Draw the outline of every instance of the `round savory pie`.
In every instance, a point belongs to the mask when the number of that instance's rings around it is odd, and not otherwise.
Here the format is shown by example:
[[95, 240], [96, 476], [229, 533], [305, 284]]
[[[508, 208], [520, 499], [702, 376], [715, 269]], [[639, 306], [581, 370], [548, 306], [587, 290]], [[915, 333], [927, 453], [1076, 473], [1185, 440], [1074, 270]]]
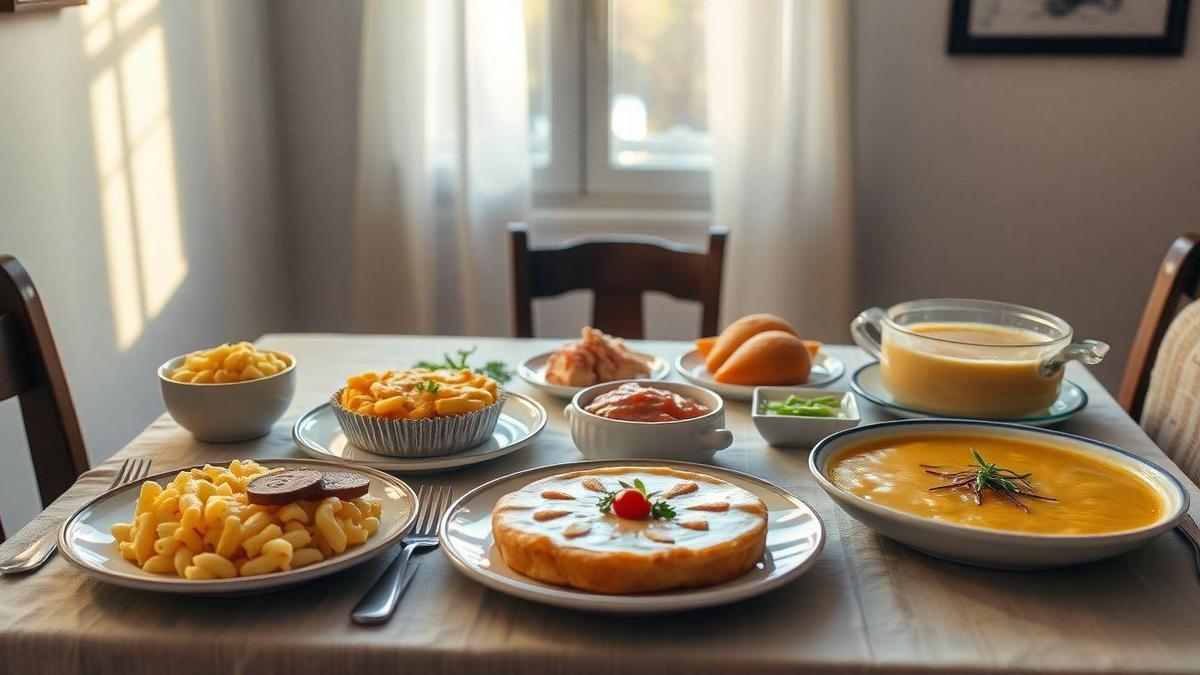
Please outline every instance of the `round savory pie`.
[[[707, 475], [661, 467], [607, 467], [556, 475], [541, 479], [500, 499], [491, 515], [494, 540], [506, 564], [517, 572], [543, 582], [606, 594], [632, 594], [713, 585], [738, 577], [751, 569], [764, 553], [768, 514], [764, 503], [749, 491]], [[622, 509], [612, 507], [634, 486], [654, 505], [643, 518], [626, 518], [616, 515]]]

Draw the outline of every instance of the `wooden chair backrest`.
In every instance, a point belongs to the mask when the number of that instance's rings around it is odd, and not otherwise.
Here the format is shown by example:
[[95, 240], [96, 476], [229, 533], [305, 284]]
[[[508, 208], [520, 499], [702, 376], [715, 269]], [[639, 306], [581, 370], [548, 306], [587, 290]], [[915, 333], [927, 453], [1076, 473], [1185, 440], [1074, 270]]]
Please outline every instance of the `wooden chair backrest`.
[[[18, 398], [42, 503], [46, 506], [63, 493], [89, 466], [82, 435], [65, 376], [39, 295], [24, 267], [13, 257], [0, 254], [0, 400]], [[0, 525], [0, 541], [4, 541], [4, 532]]]
[[645, 337], [641, 295], [648, 291], [663, 292], [676, 298], [699, 301], [702, 306], [701, 335], [716, 335], [725, 245], [728, 234], [725, 228], [710, 228], [707, 252], [649, 237], [633, 237], [589, 239], [552, 247], [529, 249], [526, 225], [514, 224], [509, 226], [514, 280], [513, 304], [515, 332], [518, 337], [533, 337], [532, 299], [559, 295], [572, 290], [589, 289], [594, 292], [592, 325], [607, 333], [624, 338], [639, 339]]
[[1119, 404], [1135, 419], [1140, 420], [1150, 382], [1152, 369], [1164, 336], [1173, 319], [1181, 308], [1200, 294], [1200, 235], [1186, 234], [1176, 239], [1168, 250], [1159, 269], [1140, 323], [1126, 367], [1119, 394]]

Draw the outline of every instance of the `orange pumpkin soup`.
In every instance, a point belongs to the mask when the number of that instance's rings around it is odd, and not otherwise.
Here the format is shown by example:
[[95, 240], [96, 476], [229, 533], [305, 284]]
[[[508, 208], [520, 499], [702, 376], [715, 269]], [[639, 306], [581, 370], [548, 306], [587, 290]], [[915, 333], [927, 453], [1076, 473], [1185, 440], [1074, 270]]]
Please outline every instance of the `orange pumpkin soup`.
[[[1134, 470], [1060, 446], [985, 435], [929, 435], [881, 439], [846, 451], [831, 460], [826, 473], [834, 484], [862, 499], [914, 515], [955, 524], [1026, 533], [1073, 535], [1114, 533], [1148, 526], [1160, 520], [1166, 507], [1160, 492]], [[981, 467], [985, 470], [983, 489], [977, 485]]]

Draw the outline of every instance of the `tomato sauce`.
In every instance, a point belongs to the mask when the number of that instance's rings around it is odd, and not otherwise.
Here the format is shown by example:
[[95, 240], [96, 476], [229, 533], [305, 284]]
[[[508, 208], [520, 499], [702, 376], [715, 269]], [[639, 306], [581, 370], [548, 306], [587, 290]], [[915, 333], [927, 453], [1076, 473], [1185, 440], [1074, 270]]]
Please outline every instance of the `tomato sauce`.
[[634, 383], [626, 383], [597, 397], [584, 409], [588, 412], [609, 419], [639, 422], [666, 422], [690, 419], [704, 415], [710, 412], [709, 408], [688, 397], [662, 389], [644, 386]]

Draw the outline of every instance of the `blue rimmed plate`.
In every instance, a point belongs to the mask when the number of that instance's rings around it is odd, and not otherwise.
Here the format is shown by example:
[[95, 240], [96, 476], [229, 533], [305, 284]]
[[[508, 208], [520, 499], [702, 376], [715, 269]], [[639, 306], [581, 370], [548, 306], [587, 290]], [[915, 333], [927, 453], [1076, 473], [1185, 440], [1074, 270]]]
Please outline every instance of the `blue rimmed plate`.
[[[872, 362], [857, 369], [851, 378], [851, 387], [858, 395], [898, 417], [911, 419], [922, 418], [957, 419], [976, 419], [919, 410], [898, 404], [883, 385], [881, 379], [879, 362]], [[1023, 418], [996, 420], [987, 420], [1035, 426], [1046, 426], [1062, 422], [1083, 410], [1088, 405], [1088, 397], [1085, 391], [1075, 383], [1064, 379], [1058, 398], [1049, 408], [1035, 415]]]
[[[1187, 514], [1190, 498], [1182, 483], [1163, 468], [1131, 452], [1103, 442], [1063, 432], [1009, 423], [969, 420], [927, 419], [887, 421], [858, 427], [830, 435], [815, 446], [809, 457], [809, 471], [823, 490], [850, 516], [882, 535], [927, 554], [950, 561], [991, 568], [1021, 570], [1044, 569], [1100, 560], [1129, 551], [1174, 528]], [[1161, 511], [1157, 520], [1140, 528], [1092, 534], [1046, 534], [987, 528], [916, 515], [865, 499], [834, 483], [829, 476], [830, 464], [840, 456], [870, 443], [894, 443], [906, 440], [927, 438], [931, 435], [961, 437], [965, 448], [991, 439], [1048, 444], [1061, 448], [1062, 452], [1084, 455], [1115, 466], [1144, 482], [1161, 497]]]

